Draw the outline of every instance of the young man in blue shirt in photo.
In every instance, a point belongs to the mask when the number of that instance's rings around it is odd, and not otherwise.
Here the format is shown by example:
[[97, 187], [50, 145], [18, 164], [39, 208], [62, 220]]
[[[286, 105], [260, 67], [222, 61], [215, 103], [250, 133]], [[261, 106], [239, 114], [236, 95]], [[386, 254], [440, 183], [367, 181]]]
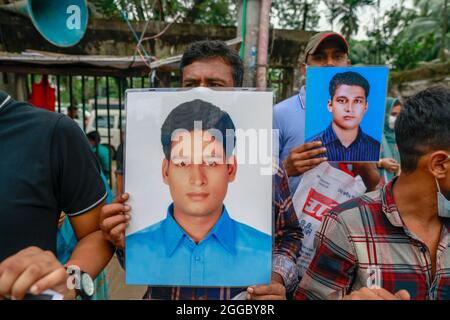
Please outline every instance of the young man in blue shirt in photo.
[[[300, 251], [302, 232], [293, 205], [286, 172], [283, 167], [279, 167], [277, 172], [273, 177], [273, 187], [274, 191], [272, 205], [274, 226], [272, 256], [272, 274], [271, 285], [256, 285], [240, 287], [216, 287], [150, 286], [142, 299], [209, 300], [248, 299], [252, 300], [283, 299], [297, 287], [298, 281], [297, 258]], [[192, 43], [185, 51], [180, 62], [180, 69], [182, 76], [182, 86], [186, 88], [195, 87], [220, 87], [224, 88], [241, 87], [244, 71], [243, 64], [237, 52], [221, 41], [206, 40]], [[105, 206], [100, 219], [100, 224], [105, 238], [115, 245], [117, 256], [122, 265], [124, 260], [125, 232], [128, 222], [132, 215], [132, 208], [126, 203], [131, 195], [124, 193], [116, 198], [112, 204]]]
[[[126, 256], [127, 284], [175, 285], [190, 286], [241, 286], [270, 283], [271, 274], [272, 237], [230, 217], [223, 203], [229, 184], [235, 180], [237, 169], [237, 163], [233, 152], [235, 140], [235, 127], [229, 114], [210, 103], [197, 99], [178, 105], [167, 117], [161, 129], [161, 140], [165, 156], [162, 165], [163, 182], [169, 186], [173, 202], [167, 210], [167, 217], [163, 220], [127, 237]], [[197, 122], [202, 124], [200, 130], [196, 126]]]
[[360, 124], [364, 116], [368, 109], [368, 103], [367, 98], [370, 91], [370, 84], [363, 76], [356, 72], [348, 71], [349, 72], [338, 73], [334, 75], [329, 84], [330, 99], [327, 106], [329, 112], [332, 113], [333, 118], [331, 124], [323, 131], [308, 139], [307, 142], [320, 141], [326, 149], [325, 155], [329, 161], [378, 161], [380, 153], [380, 143], [365, 133], [361, 129]]

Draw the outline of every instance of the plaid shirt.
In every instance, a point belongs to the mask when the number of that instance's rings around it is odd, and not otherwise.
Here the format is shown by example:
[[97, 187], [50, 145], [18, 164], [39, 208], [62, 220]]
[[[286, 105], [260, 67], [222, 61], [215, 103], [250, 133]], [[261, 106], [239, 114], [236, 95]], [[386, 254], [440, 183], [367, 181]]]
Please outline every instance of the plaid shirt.
[[450, 299], [450, 219], [444, 219], [437, 254], [435, 275], [433, 280], [431, 259], [427, 246], [404, 225], [393, 198], [393, 180], [381, 189], [345, 203], [333, 209], [324, 217], [321, 228], [316, 237], [316, 253], [295, 294], [295, 299], [339, 299], [355, 290], [376, 285], [394, 293], [402, 289], [408, 290], [412, 299]]
[[[291, 194], [289, 189], [287, 173], [280, 167], [277, 172], [273, 177], [273, 210], [275, 218], [274, 246], [272, 257], [272, 271], [281, 275], [284, 281], [287, 292], [292, 292], [298, 286], [298, 270], [296, 262], [300, 251], [302, 234], [298, 219], [293, 207]], [[159, 299], [182, 300], [230, 300], [241, 292], [246, 291], [246, 288], [232, 288], [228, 287], [218, 288], [169, 287], [149, 287], [143, 299]], [[123, 251], [117, 249], [117, 255], [123, 267]]]

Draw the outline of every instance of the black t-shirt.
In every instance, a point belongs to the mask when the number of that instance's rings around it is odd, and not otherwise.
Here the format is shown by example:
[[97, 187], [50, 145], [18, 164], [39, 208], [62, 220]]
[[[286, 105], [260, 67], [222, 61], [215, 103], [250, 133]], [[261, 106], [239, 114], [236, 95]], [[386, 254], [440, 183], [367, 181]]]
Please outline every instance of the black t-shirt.
[[46, 250], [56, 251], [57, 225], [61, 210], [69, 216], [80, 215], [99, 205], [106, 198], [106, 190], [100, 175], [99, 166], [84, 134], [76, 123], [66, 116], [36, 108], [24, 103], [14, 101], [5, 93], [0, 90], [0, 261], [29, 246], [36, 246]]

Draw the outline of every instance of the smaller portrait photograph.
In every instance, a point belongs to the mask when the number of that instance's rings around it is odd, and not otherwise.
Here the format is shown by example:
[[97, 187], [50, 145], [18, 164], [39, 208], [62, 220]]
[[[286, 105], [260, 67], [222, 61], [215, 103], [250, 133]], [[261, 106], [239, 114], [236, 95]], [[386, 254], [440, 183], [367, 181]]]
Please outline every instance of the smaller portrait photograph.
[[125, 246], [126, 284], [161, 286], [236, 287], [270, 283], [272, 254], [272, 174], [267, 169], [272, 167], [272, 92], [214, 90], [206, 88], [196, 88], [188, 90], [128, 90], [126, 96], [125, 189], [130, 194], [131, 220], [126, 232]]
[[387, 92], [388, 75], [389, 71], [387, 66], [368, 66], [366, 67], [307, 67], [306, 80], [306, 121], [305, 132], [306, 142], [321, 141], [326, 153], [322, 155], [332, 162], [377, 162], [380, 157], [380, 151], [384, 120], [385, 104]]

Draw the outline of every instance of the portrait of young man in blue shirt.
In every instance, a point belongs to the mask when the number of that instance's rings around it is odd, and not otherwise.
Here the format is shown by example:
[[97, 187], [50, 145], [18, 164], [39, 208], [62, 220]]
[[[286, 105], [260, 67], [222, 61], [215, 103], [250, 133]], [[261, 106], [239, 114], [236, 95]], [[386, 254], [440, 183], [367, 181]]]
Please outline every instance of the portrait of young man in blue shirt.
[[242, 286], [269, 283], [271, 275], [272, 237], [230, 217], [224, 203], [229, 183], [234, 182], [237, 171], [237, 161], [233, 153], [235, 141], [235, 126], [229, 114], [212, 104], [199, 99], [181, 104], [171, 111], [161, 128], [161, 140], [165, 157], [162, 163], [162, 179], [169, 187], [173, 203], [169, 205], [165, 219], [142, 230], [126, 237], [126, 284], [174, 285], [185, 286]]
[[321, 141], [326, 150], [325, 156], [328, 161], [344, 162], [363, 161], [369, 162], [379, 160], [380, 150], [380, 142], [363, 132], [360, 126], [361, 121], [368, 109], [368, 103], [367, 99], [370, 91], [370, 84], [361, 74], [351, 71], [335, 74], [329, 84], [330, 99], [327, 106], [329, 112], [332, 113], [333, 118], [331, 124], [323, 131], [307, 140], [307, 142], [316, 141]]

